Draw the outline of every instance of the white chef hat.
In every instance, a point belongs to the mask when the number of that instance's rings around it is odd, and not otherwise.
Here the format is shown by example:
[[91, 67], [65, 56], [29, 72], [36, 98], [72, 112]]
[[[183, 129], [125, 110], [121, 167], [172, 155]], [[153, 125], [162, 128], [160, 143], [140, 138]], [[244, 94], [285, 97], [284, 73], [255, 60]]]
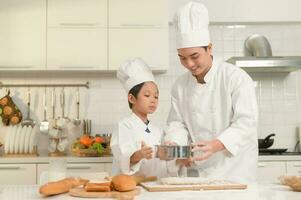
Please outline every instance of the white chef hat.
[[178, 10], [174, 17], [174, 21], [176, 32], [176, 43], [177, 49], [183, 48], [203, 46], [207, 46], [210, 42], [209, 32], [208, 28], [209, 20], [208, 11], [206, 7], [201, 3], [197, 1], [191, 1]]
[[141, 83], [151, 81], [155, 82], [155, 80], [150, 68], [141, 58], [133, 58], [135, 59], [128, 60], [123, 63], [122, 63], [117, 72], [117, 78], [120, 80], [124, 87], [127, 93], [135, 86]]

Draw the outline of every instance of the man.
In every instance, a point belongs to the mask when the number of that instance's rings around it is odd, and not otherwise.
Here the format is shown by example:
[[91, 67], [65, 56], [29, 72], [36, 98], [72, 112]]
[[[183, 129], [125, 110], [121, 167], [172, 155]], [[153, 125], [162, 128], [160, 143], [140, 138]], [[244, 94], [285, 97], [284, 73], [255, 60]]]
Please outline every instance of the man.
[[223, 179], [236, 181], [244, 183], [252, 182], [256, 180], [256, 174], [258, 153], [257, 144], [257, 107], [253, 81], [243, 70], [227, 63], [218, 62], [212, 55], [212, 45], [210, 41], [208, 27], [209, 21], [208, 12], [205, 6], [198, 2], [189, 2], [175, 14], [175, 23], [178, 55], [181, 63], [188, 71], [177, 79], [172, 88], [172, 104], [168, 119], [168, 128], [166, 131], [165, 141], [168, 143], [175, 143], [179, 145], [186, 145], [192, 142], [195, 155], [192, 160], [176, 162], [188, 166], [192, 165], [198, 175], [202, 177]]

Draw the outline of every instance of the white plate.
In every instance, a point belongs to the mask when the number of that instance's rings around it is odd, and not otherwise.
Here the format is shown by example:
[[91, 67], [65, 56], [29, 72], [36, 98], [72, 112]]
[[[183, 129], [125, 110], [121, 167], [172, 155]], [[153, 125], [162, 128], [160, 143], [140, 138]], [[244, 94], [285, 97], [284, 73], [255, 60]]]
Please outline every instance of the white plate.
[[11, 133], [9, 144], [9, 148], [8, 153], [14, 153], [14, 147], [15, 135], [17, 130], [17, 126], [13, 126]]
[[21, 128], [20, 137], [19, 147], [19, 151], [20, 153], [24, 153], [24, 148], [25, 138], [26, 130], [28, 129], [27, 126], [25, 126]]
[[37, 132], [36, 128], [33, 128], [30, 135], [29, 148], [29, 153], [33, 153], [34, 141], [35, 141], [36, 133]]
[[26, 128], [25, 136], [24, 151], [24, 153], [28, 153], [29, 151], [29, 146], [30, 136], [32, 128], [31, 126], [28, 126], [27, 130]]
[[9, 146], [10, 140], [11, 136], [10, 138], [12, 130], [12, 126], [10, 126], [9, 129], [6, 134], [4, 146], [4, 150], [5, 154], [7, 154], [9, 150]]
[[14, 149], [14, 153], [19, 153], [19, 146], [20, 136], [20, 132], [22, 128], [19, 124], [17, 127], [17, 128], [15, 136]]

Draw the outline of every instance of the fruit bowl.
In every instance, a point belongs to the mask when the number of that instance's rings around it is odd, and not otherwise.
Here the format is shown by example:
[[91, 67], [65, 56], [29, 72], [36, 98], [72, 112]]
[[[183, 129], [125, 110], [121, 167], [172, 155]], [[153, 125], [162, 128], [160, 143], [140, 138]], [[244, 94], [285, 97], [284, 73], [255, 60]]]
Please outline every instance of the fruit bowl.
[[92, 149], [86, 149], [72, 148], [72, 151], [73, 155], [80, 157], [98, 157], [102, 155], [103, 154], [100, 154], [96, 151], [98, 150]]
[[97, 157], [102, 156], [105, 151], [104, 145], [105, 146], [103, 138], [98, 136], [95, 137], [93, 136], [84, 135], [79, 138], [77, 138], [71, 146], [71, 150], [73, 154], [73, 155], [81, 157]]

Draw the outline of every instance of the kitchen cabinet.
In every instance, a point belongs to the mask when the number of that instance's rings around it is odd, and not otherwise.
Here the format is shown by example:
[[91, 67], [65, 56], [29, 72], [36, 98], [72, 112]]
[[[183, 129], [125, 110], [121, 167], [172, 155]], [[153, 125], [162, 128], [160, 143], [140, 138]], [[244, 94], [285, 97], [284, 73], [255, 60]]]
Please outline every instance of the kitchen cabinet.
[[257, 181], [261, 183], [266, 182], [278, 182], [278, 177], [286, 174], [286, 162], [284, 161], [267, 161], [263, 162], [259, 162], [258, 164], [257, 177]]
[[105, 167], [104, 171], [108, 173], [110, 175], [112, 175], [112, 163], [105, 163], [104, 166]]
[[167, 29], [110, 29], [109, 32], [109, 69], [116, 70], [120, 65], [123, 62], [127, 59], [135, 57], [141, 57], [150, 66], [152, 70], [162, 70], [166, 69], [169, 65], [168, 59], [169, 55], [168, 40], [168, 36]]
[[301, 161], [287, 161], [287, 174], [290, 175], [301, 176]]
[[119, 67], [121, 63], [128, 59], [135, 57], [141, 57], [150, 66], [152, 70], [157, 70], [159, 71], [167, 69], [169, 65], [168, 24], [168, 0], [156, 0], [152, 1], [144, 0], [109, 0], [109, 29], [108, 64], [110, 70], [115, 70]]
[[1, 29], [0, 34], [0, 70], [38, 70], [45, 69], [46, 59], [46, 0], [29, 0], [25, 1], [21, 0], [0, 0], [0, 25]]
[[144, 28], [142, 27], [151, 28], [165, 28], [169, 25], [167, 24], [168, 14], [168, 0], [151, 0], [153, 1], [145, 0], [109, 0], [109, 28], [115, 27], [130, 28]]
[[32, 185], [36, 184], [36, 165], [34, 164], [1, 164], [0, 167], [0, 177], [1, 177], [0, 181], [0, 185], [13, 185], [11, 184], [18, 185]]
[[48, 17], [47, 21], [48, 27], [55, 28], [74, 28], [78, 27], [95, 28], [107, 28], [107, 0], [48, 0]]
[[107, 0], [48, 0], [47, 31], [47, 70], [106, 70], [108, 65], [107, 60]]
[[[45, 157], [41, 156], [39, 157], [33, 157], [29, 158], [25, 157], [0, 157], [0, 185], [15, 184], [25, 184], [29, 185], [38, 184], [41, 176], [42, 172], [47, 172], [49, 167], [49, 162], [55, 157]], [[65, 157], [67, 164], [67, 173], [72, 174], [89, 174], [106, 172], [110, 174], [111, 172], [112, 161], [112, 157], [69, 157]]]
[[[298, 0], [290, 0], [286, 1], [276, 0], [251, 0], [253, 1], [245, 0], [226, 0], [222, 1], [218, 0], [200, 0], [208, 8], [209, 12], [210, 21], [213, 22], [296, 22], [301, 21], [301, 14], [299, 10], [301, 6], [301, 2]], [[176, 5], [172, 7], [172, 11], [170, 16], [170, 20], [172, 20], [173, 15], [177, 9], [186, 2], [189, 2], [189, 0], [180, 0]], [[174, 1], [170, 0], [170, 4], [175, 4]]]
[[71, 29], [52, 29], [48, 29], [47, 46], [47, 70], [107, 70], [107, 29], [85, 29], [81, 28]]
[[115, 70], [127, 59], [134, 57], [140, 57], [146, 61], [153, 70], [164, 71], [168, 68], [169, 64], [168, 25], [168, 0], [156, 0], [152, 1], [144, 0], [29, 0], [25, 2], [21, 0], [4, 0], [0, 2], [0, 23], [1, 27], [0, 38], [0, 56], [0, 70], [18, 70], [22, 69], [49, 70], [65, 70], [108, 71]]
[[[67, 163], [67, 173], [82, 173], [99, 172], [105, 172], [105, 164], [103, 163]], [[37, 171], [37, 177], [40, 177], [42, 173], [42, 172], [50, 170], [49, 169], [49, 164], [38, 164]]]

